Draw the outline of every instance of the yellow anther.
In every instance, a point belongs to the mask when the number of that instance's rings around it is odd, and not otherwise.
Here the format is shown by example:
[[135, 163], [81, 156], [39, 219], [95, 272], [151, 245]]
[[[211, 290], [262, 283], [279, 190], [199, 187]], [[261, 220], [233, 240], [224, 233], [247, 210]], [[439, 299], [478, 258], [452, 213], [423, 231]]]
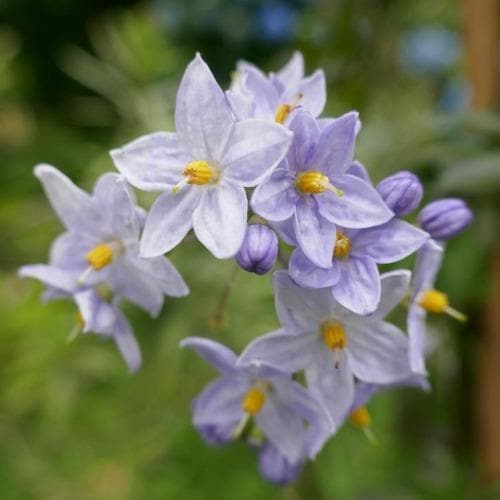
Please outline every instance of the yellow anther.
[[194, 184], [201, 185], [209, 183], [215, 180], [216, 175], [215, 169], [205, 161], [201, 161], [197, 160], [189, 163], [186, 167], [184, 171], [184, 175], [188, 177], [188, 184]]
[[425, 290], [420, 296], [418, 302], [420, 306], [428, 312], [437, 313], [445, 313], [460, 321], [466, 321], [467, 317], [462, 313], [449, 306], [449, 301], [446, 294], [437, 290]]
[[104, 244], [100, 244], [96, 246], [85, 255], [85, 259], [89, 265], [93, 270], [99, 270], [105, 267], [110, 264], [113, 258], [113, 250], [110, 245]]
[[347, 345], [347, 339], [344, 328], [340, 323], [333, 321], [326, 321], [321, 325], [321, 329], [322, 337], [324, 343], [330, 350], [334, 351], [340, 349], [344, 349]]
[[351, 413], [349, 418], [352, 423], [357, 426], [364, 429], [371, 426], [371, 418], [369, 413], [366, 407], [360, 406]]
[[342, 196], [344, 192], [331, 184], [328, 177], [321, 172], [313, 170], [307, 170], [299, 173], [295, 179], [295, 187], [300, 194], [317, 194], [322, 193], [328, 189], [338, 196]]
[[259, 413], [263, 406], [265, 402], [265, 393], [260, 388], [254, 387], [248, 390], [243, 399], [242, 404], [242, 408], [245, 413], [255, 417]]
[[75, 320], [77, 324], [80, 329], [83, 329], [85, 325], [85, 321], [80, 311], [77, 311], [75, 314]]
[[275, 114], [275, 122], [281, 124], [285, 122], [293, 108], [290, 104], [282, 104], [278, 106], [278, 107]]
[[337, 229], [336, 236], [336, 240], [333, 252], [334, 257], [338, 259], [343, 259], [349, 256], [351, 249], [351, 243], [349, 238], [341, 231]]

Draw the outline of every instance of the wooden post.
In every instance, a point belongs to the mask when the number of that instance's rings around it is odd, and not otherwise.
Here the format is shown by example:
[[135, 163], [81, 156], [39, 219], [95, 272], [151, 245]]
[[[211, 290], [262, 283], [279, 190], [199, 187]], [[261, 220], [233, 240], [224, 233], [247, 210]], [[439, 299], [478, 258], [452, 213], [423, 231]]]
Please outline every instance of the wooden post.
[[[492, 252], [490, 264], [490, 272], [491, 286], [484, 316], [483, 329], [479, 341], [477, 361], [477, 402], [477, 433], [476, 431], [480, 477], [485, 481], [490, 482], [500, 480], [500, 247], [495, 247]], [[474, 110], [493, 110], [498, 107], [500, 94], [500, 53], [499, 48], [500, 0], [463, 0], [463, 17], [466, 65], [472, 94], [472, 106]]]

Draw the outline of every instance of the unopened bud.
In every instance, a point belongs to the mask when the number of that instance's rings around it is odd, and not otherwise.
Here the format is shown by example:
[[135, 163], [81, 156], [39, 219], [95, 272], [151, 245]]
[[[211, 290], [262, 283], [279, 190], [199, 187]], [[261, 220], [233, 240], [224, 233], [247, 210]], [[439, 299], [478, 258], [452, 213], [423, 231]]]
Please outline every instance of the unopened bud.
[[423, 188], [421, 183], [416, 175], [408, 171], [400, 171], [384, 179], [378, 184], [376, 188], [386, 204], [395, 214], [398, 217], [404, 216], [417, 208], [423, 196]]
[[259, 274], [264, 274], [270, 271], [276, 262], [278, 250], [278, 240], [276, 234], [269, 228], [262, 224], [250, 224], [247, 228], [246, 234], [242, 245], [236, 256], [236, 260], [240, 267], [247, 271]]
[[461, 232], [470, 225], [473, 219], [473, 213], [467, 205], [464, 200], [457, 198], [445, 198], [430, 203], [421, 210], [418, 217], [419, 222], [422, 228], [431, 235], [431, 237], [437, 240], [447, 240], [452, 238]]

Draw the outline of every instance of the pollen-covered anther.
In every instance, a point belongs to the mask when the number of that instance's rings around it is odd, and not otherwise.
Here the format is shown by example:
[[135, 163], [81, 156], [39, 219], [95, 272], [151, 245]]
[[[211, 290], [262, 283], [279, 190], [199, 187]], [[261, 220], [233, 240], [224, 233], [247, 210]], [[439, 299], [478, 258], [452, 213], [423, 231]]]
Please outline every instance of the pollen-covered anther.
[[321, 172], [313, 170], [308, 170], [298, 174], [295, 180], [295, 187], [300, 194], [319, 194], [328, 190], [339, 196], [343, 196], [344, 192], [331, 184], [329, 178]]
[[183, 172], [184, 178], [173, 188], [173, 192], [177, 193], [184, 185], [188, 184], [203, 185], [211, 183], [218, 179], [217, 170], [207, 162], [203, 160], [196, 160], [187, 164]]
[[299, 93], [293, 104], [285, 103], [278, 106], [275, 113], [275, 122], [280, 124], [284, 124], [290, 114], [299, 104], [304, 94]]
[[92, 249], [85, 255], [85, 259], [89, 265], [93, 270], [99, 270], [105, 267], [111, 263], [113, 258], [114, 250], [109, 244], [101, 243], [96, 246]]
[[261, 410], [265, 402], [266, 397], [264, 391], [257, 387], [253, 387], [247, 391], [243, 399], [242, 404], [242, 408], [245, 413], [252, 416], [256, 416]]
[[75, 314], [75, 321], [78, 327], [82, 329], [83, 329], [85, 325], [85, 321], [80, 311], [77, 311]]
[[327, 321], [321, 325], [321, 332], [323, 341], [327, 348], [333, 351], [340, 349], [344, 349], [347, 345], [347, 339], [344, 328], [340, 323], [333, 321]]
[[338, 259], [344, 259], [348, 257], [351, 251], [351, 243], [349, 238], [341, 231], [337, 229], [336, 236], [336, 240], [333, 252], [333, 256]]
[[364, 406], [360, 406], [351, 413], [349, 418], [351, 422], [358, 427], [362, 428], [366, 428], [371, 426], [371, 417], [366, 407]]
[[462, 313], [451, 307], [450, 307], [448, 298], [446, 294], [437, 290], [428, 290], [421, 293], [418, 302], [420, 306], [428, 312], [437, 313], [445, 313], [462, 322], [467, 320], [467, 316]]

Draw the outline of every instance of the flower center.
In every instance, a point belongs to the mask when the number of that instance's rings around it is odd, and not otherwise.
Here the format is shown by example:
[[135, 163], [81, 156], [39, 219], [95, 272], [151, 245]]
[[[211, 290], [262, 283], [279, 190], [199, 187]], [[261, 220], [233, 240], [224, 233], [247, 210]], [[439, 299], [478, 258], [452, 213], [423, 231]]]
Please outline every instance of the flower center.
[[96, 246], [92, 249], [85, 255], [85, 259], [89, 265], [93, 270], [99, 270], [109, 265], [112, 261], [114, 252], [112, 246], [108, 244], [102, 243]]
[[418, 304], [426, 311], [434, 313], [445, 313], [462, 322], [466, 321], [467, 317], [462, 313], [450, 307], [448, 298], [446, 294], [440, 291], [430, 289], [432, 290], [427, 290], [421, 293], [418, 299]]
[[337, 229], [336, 236], [336, 240], [333, 252], [333, 256], [338, 259], [344, 259], [348, 257], [350, 253], [351, 249], [351, 244], [350, 240], [342, 231]]
[[173, 192], [175, 193], [179, 192], [182, 187], [187, 184], [203, 185], [211, 183], [217, 180], [218, 176], [217, 170], [207, 162], [203, 160], [196, 160], [187, 164], [183, 172], [184, 178], [177, 184], [173, 188]]
[[256, 416], [261, 410], [264, 404], [266, 399], [265, 394], [263, 390], [257, 387], [253, 387], [248, 390], [243, 399], [242, 404], [242, 408], [245, 413], [252, 416]]
[[365, 406], [360, 406], [351, 413], [349, 418], [352, 423], [357, 426], [361, 428], [365, 428], [370, 427], [371, 423], [371, 418], [369, 412]]
[[298, 174], [295, 179], [295, 187], [298, 192], [302, 194], [320, 194], [327, 190], [331, 191], [338, 196], [342, 196], [344, 192], [331, 184], [329, 178], [321, 172], [313, 170], [307, 170]]
[[333, 321], [327, 321], [321, 325], [321, 332], [323, 341], [327, 348], [333, 351], [347, 347], [347, 339], [344, 328], [340, 323]]

